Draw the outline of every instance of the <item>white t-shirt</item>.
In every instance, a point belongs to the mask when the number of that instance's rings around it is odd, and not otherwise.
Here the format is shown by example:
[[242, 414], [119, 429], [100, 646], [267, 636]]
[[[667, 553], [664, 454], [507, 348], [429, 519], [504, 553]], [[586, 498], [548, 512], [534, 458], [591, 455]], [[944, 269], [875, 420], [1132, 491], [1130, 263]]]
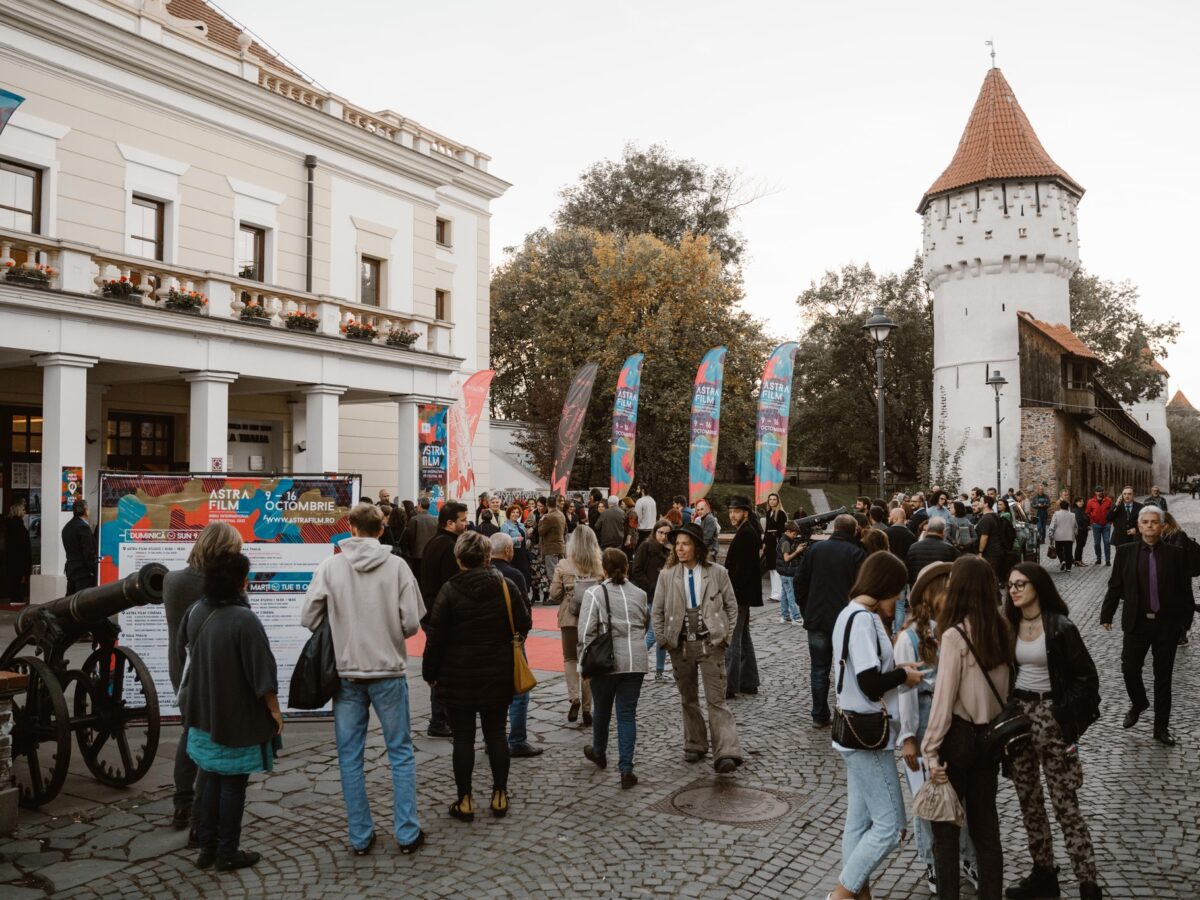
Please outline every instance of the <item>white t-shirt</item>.
[[[839, 706], [847, 712], [872, 713], [880, 710], [880, 702], [868, 699], [858, 686], [856, 674], [878, 667], [882, 674], [894, 670], [893, 647], [880, 617], [853, 600], [839, 614], [833, 630], [833, 667], [831, 675], [836, 690], [840, 669], [840, 661], [846, 624], [855, 612], [851, 630], [844, 677], [837, 695]], [[898, 691], [893, 689], [885, 693], [883, 700], [892, 719], [888, 742], [884, 749], [894, 749], [898, 728]], [[852, 750], [833, 742], [834, 750]]]
[[652, 531], [657, 521], [657, 509], [655, 500], [647, 494], [646, 496], [639, 497], [635, 503], [635, 511], [638, 522], [638, 530], [643, 531]]

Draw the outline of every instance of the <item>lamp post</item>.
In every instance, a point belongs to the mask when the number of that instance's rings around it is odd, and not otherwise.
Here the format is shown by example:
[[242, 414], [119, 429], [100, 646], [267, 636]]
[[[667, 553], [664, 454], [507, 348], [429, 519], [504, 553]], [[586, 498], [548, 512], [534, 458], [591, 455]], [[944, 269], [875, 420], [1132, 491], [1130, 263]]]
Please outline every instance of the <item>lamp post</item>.
[[985, 382], [994, 389], [995, 397], [995, 431], [996, 453], [996, 488], [998, 496], [1002, 496], [1003, 488], [1001, 484], [1001, 462], [1000, 425], [1002, 421], [1000, 414], [1000, 391], [1007, 384], [1007, 380], [1002, 376], [999, 370], [993, 370]]
[[878, 459], [879, 498], [884, 499], [886, 470], [885, 457], [885, 414], [883, 368], [884, 343], [893, 329], [899, 326], [885, 314], [883, 306], [875, 306], [872, 314], [864, 324], [863, 328], [875, 342], [878, 432]]

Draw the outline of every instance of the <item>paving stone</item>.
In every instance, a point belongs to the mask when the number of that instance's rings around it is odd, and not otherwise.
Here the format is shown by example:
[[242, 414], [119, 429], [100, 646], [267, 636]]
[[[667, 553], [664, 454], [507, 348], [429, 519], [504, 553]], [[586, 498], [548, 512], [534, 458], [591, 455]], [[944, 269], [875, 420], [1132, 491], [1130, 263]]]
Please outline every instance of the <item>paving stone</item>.
[[81, 859], [62, 863], [42, 873], [51, 883], [53, 891], [65, 891], [84, 884], [93, 883], [122, 868], [123, 862], [99, 859]]
[[154, 858], [184, 848], [187, 842], [187, 830], [176, 831], [169, 829], [161, 828], [154, 831], [138, 835], [130, 844], [128, 848], [128, 857], [131, 862]]

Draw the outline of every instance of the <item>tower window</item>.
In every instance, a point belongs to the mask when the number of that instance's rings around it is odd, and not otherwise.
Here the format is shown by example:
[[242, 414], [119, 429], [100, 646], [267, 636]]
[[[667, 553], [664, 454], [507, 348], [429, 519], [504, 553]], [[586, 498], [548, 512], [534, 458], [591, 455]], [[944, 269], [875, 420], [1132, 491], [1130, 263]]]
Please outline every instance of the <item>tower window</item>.
[[988, 439], [992, 438], [992, 426], [983, 426], [982, 430], [983, 434], [983, 438]]

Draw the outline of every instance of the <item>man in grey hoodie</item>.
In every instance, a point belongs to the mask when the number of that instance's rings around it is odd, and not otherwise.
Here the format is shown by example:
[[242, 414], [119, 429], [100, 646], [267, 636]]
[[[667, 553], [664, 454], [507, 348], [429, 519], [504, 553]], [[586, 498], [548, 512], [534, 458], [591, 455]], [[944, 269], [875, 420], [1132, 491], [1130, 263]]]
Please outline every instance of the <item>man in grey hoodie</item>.
[[313, 576], [302, 613], [302, 624], [314, 631], [328, 615], [341, 687], [333, 702], [335, 735], [351, 845], [355, 855], [369, 854], [376, 837], [365, 786], [363, 762], [370, 707], [380, 720], [392, 772], [394, 796], [394, 834], [402, 853], [414, 853], [424, 842], [417, 815], [415, 767], [411, 730], [405, 639], [414, 635], [426, 611], [418, 585], [406, 563], [377, 541], [385, 523], [379, 507], [362, 501], [349, 513], [352, 537], [339, 543], [339, 553], [323, 561]]

